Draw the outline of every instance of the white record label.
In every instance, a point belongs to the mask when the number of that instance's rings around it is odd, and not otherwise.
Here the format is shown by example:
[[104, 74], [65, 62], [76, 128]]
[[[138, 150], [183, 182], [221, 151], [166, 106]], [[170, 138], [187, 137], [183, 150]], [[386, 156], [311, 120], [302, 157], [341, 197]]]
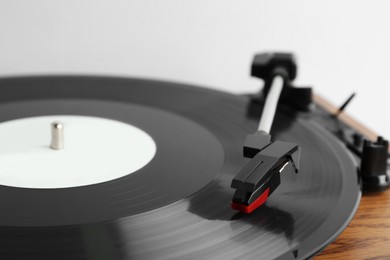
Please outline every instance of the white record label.
[[[152, 137], [142, 130], [134, 126], [121, 122], [104, 118], [81, 116], [56, 115], [25, 118], [0, 123], [0, 185], [27, 188], [62, 188], [75, 187], [100, 183], [123, 177], [140, 169], [152, 160], [156, 152], [156, 145]], [[64, 149], [56, 150], [50, 148], [51, 138], [51, 124], [54, 120], [60, 122], [63, 126]]]

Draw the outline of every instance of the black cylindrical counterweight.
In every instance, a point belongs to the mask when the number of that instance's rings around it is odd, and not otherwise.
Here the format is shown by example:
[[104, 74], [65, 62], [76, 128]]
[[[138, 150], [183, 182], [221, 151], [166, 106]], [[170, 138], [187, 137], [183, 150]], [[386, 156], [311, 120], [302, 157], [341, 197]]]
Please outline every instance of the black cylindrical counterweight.
[[377, 141], [373, 142], [366, 140], [364, 141], [362, 157], [361, 164], [361, 172], [363, 184], [364, 190], [377, 191], [385, 189], [389, 186], [390, 182], [389, 177], [387, 172], [388, 166], [388, 149], [389, 143], [381, 137], [378, 137]]

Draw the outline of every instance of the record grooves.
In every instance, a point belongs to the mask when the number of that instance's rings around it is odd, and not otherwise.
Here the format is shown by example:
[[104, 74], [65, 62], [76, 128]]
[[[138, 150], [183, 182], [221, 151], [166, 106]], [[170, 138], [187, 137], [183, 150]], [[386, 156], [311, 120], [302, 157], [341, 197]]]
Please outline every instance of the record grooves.
[[[229, 207], [233, 191], [230, 187], [231, 178], [248, 162], [241, 153], [245, 136], [256, 129], [258, 119], [248, 111], [251, 98], [186, 85], [147, 80], [103, 77], [54, 76], [47, 77], [6, 78], [0, 80], [0, 122], [21, 118], [42, 115], [84, 115], [109, 118], [134, 125], [149, 133], [157, 143], [157, 155], [148, 165], [133, 174], [109, 182], [82, 187], [59, 189], [24, 189], [1, 186], [0, 191], [0, 253], [6, 259], [19, 259], [27, 256], [31, 259], [230, 259], [238, 258], [245, 259], [303, 259], [313, 255], [336, 238], [349, 222], [356, 210], [360, 197], [360, 191], [355, 161], [340, 142], [312, 118], [312, 113], [292, 113], [282, 108], [278, 110], [272, 132], [276, 138], [299, 143], [302, 148], [301, 172], [297, 175], [283, 175], [283, 183], [264, 206], [249, 215], [238, 213]], [[255, 104], [255, 110], [260, 114], [262, 104]]]

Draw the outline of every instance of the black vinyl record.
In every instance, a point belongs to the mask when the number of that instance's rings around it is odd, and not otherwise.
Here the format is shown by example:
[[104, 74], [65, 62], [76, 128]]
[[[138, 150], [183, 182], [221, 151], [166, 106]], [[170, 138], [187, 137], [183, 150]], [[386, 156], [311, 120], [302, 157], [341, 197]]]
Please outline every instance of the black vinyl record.
[[256, 259], [303, 259], [313, 256], [337, 237], [351, 220], [358, 206], [360, 195], [356, 164], [344, 146], [322, 126], [312, 120], [310, 113], [295, 113], [282, 109], [278, 110], [272, 131], [273, 138], [298, 143], [302, 148], [300, 173], [281, 175], [281, 184], [265, 205], [248, 215], [232, 210], [229, 205], [234, 192], [230, 187], [231, 180], [248, 161], [242, 154], [242, 148], [246, 135], [255, 131], [261, 111], [261, 104], [250, 104], [250, 98], [187, 85], [147, 80], [103, 77], [54, 76], [46, 77], [5, 78], [0, 80], [0, 122], [21, 118], [45, 115], [81, 115], [108, 118], [134, 125], [148, 133], [157, 144], [157, 153], [151, 162], [133, 174], [108, 182], [80, 187], [53, 189], [35, 189], [0, 186], [0, 259]]

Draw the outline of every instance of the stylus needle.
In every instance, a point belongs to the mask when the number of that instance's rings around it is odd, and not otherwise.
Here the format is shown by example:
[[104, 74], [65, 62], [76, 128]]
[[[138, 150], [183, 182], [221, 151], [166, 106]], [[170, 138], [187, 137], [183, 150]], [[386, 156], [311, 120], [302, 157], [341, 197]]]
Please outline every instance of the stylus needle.
[[[238, 173], [232, 181], [231, 187], [236, 189], [231, 205], [233, 209], [241, 211], [245, 213], [250, 213], [263, 204], [264, 204], [267, 199], [279, 185], [281, 182], [280, 173], [293, 170], [297, 173], [299, 169], [300, 153], [300, 147], [295, 144], [279, 141], [275, 141], [267, 145], [257, 153], [253, 157], [249, 163]], [[292, 167], [287, 167], [291, 163]]]

